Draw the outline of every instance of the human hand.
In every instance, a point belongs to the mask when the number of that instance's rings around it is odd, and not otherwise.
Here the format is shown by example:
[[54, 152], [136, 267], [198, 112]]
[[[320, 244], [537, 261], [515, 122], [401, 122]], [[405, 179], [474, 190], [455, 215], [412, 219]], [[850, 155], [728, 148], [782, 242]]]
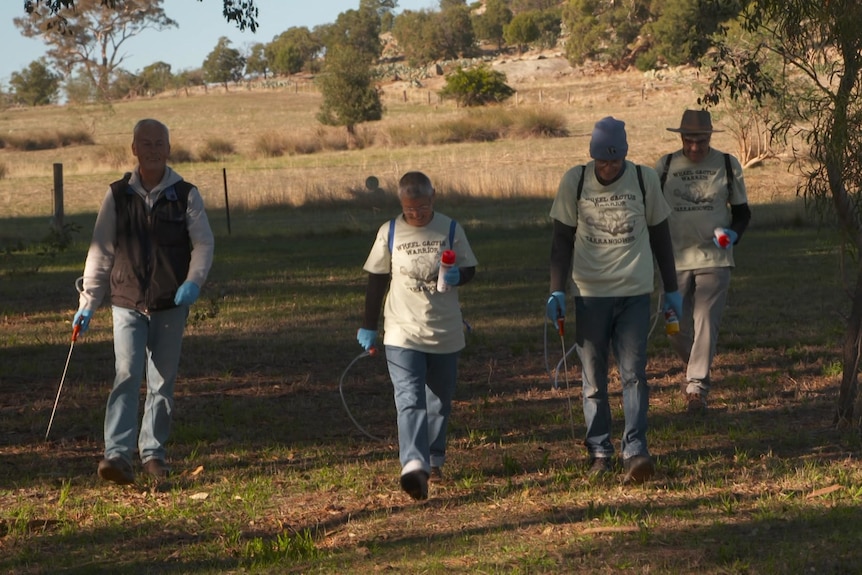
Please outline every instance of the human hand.
[[733, 230], [729, 228], [716, 228], [716, 232], [713, 237], [714, 244], [721, 249], [728, 249], [733, 245], [734, 245], [738, 238], [738, 234]]
[[565, 292], [561, 291], [554, 291], [549, 297], [546, 304], [546, 310], [547, 316], [552, 322], [556, 323], [558, 319], [565, 317], [566, 313]]
[[378, 333], [377, 330], [372, 330], [363, 328], [359, 328], [357, 335], [357, 340], [360, 345], [364, 350], [369, 351], [373, 348], [377, 338]]
[[72, 324], [74, 329], [75, 326], [80, 326], [80, 333], [84, 333], [88, 330], [89, 324], [93, 314], [92, 310], [82, 308], [77, 311], [74, 316]]
[[193, 304], [197, 299], [200, 293], [200, 289], [197, 284], [191, 281], [185, 281], [178, 289], [175, 295], [174, 302], [178, 306], [182, 305], [189, 306]]
[[682, 319], [682, 308], [683, 306], [682, 297], [678, 290], [664, 293], [664, 304], [663, 309], [665, 312], [669, 309], [673, 311], [678, 319]]
[[447, 285], [452, 286], [457, 286], [460, 281], [460, 268], [456, 266], [453, 266], [445, 272], [444, 276], [444, 280]]

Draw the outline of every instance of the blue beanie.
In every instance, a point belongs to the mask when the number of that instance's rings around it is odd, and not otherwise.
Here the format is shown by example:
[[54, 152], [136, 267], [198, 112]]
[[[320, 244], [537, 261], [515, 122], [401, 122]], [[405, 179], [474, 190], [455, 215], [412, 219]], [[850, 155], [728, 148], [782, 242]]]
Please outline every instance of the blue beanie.
[[626, 157], [628, 148], [625, 129], [625, 123], [610, 116], [600, 120], [595, 124], [590, 144], [590, 155], [593, 159], [607, 161], [619, 160]]

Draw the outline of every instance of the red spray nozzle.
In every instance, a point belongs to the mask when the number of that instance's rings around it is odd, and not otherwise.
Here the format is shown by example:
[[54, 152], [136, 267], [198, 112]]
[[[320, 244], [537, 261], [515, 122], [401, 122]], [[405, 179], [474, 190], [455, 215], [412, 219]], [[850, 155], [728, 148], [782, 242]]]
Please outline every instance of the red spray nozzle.
[[76, 342], [81, 331], [81, 327], [80, 323], [78, 323], [73, 327], [73, 331], [71, 339], [72, 342]]
[[565, 332], [564, 326], [565, 320], [562, 316], [557, 319], [557, 325], [559, 334], [561, 337], [564, 336]]
[[446, 265], [451, 265], [455, 263], [456, 259], [456, 253], [452, 250], [444, 250], [441, 255], [441, 262]]

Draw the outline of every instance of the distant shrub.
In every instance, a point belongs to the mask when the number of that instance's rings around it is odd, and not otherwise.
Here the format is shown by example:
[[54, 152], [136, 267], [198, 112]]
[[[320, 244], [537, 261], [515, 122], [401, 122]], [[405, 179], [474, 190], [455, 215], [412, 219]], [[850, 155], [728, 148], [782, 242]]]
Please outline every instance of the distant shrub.
[[12, 150], [25, 151], [32, 151], [52, 149], [77, 145], [92, 145], [93, 141], [92, 136], [87, 132], [83, 130], [67, 132], [60, 131], [54, 132], [40, 132], [24, 134], [11, 134], [4, 137], [4, 146]]
[[8, 173], [8, 169], [6, 164], [4, 163], [0, 163], [0, 180], [4, 179], [7, 175]]
[[564, 116], [561, 114], [548, 110], [534, 109], [521, 112], [515, 116], [511, 136], [520, 137], [567, 137], [569, 134]]
[[439, 93], [442, 97], [455, 99], [459, 106], [480, 106], [495, 102], [502, 102], [514, 95], [515, 91], [506, 84], [506, 74], [493, 70], [483, 65], [476, 68], [466, 70], [461, 68], [446, 77], [446, 85]]
[[485, 142], [494, 141], [500, 139], [502, 135], [502, 131], [501, 127], [488, 124], [474, 117], [467, 117], [442, 124], [437, 132], [437, 143], [480, 142]]
[[171, 144], [170, 159], [172, 163], [191, 163], [195, 161], [192, 153], [190, 149], [182, 145]]
[[286, 144], [285, 137], [278, 133], [270, 131], [259, 135], [255, 140], [253, 146], [253, 151], [256, 155], [264, 157], [277, 157], [282, 156], [285, 152]]
[[133, 162], [133, 160], [130, 149], [127, 145], [113, 144], [115, 145], [104, 146], [99, 153], [100, 161], [108, 165], [113, 168], [121, 168], [128, 165]]
[[234, 144], [227, 140], [219, 138], [211, 138], [205, 142], [203, 147], [198, 154], [199, 159], [204, 162], [219, 161], [226, 157], [235, 153]]

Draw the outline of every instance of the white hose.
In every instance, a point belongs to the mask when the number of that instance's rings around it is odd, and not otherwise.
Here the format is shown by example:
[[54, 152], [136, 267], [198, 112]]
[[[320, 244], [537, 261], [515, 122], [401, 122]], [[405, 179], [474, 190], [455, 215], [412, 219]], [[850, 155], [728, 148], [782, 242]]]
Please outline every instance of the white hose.
[[339, 383], [339, 391], [343, 406], [348, 416], [357, 429], [370, 439], [380, 442], [385, 442], [385, 440], [371, 434], [362, 427], [353, 416], [349, 409], [344, 395], [343, 388], [344, 379], [353, 365], [361, 358], [374, 355], [377, 352], [373, 349], [364, 351], [354, 358], [348, 365], [342, 374]]

